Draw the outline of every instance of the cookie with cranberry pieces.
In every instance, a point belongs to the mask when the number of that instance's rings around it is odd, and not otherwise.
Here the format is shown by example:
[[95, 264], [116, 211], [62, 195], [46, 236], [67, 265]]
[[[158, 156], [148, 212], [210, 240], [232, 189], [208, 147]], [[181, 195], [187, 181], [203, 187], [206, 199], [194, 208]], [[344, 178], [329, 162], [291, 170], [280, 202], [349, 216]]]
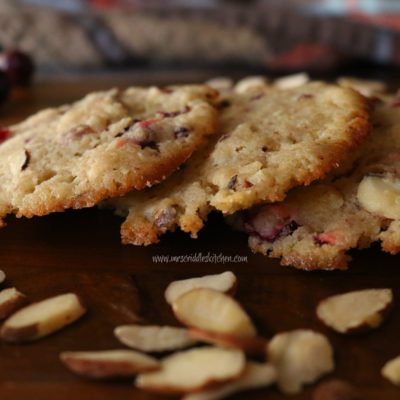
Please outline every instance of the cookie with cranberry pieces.
[[383, 251], [395, 254], [400, 251], [400, 111], [398, 99], [391, 99], [377, 105], [372, 115], [373, 131], [370, 138], [360, 146], [340, 168], [332, 172], [323, 180], [306, 187], [293, 189], [283, 202], [267, 205], [235, 215], [235, 224], [239, 223], [249, 234], [249, 244], [252, 250], [281, 259], [281, 264], [307, 270], [324, 269], [346, 269], [351, 258], [347, 253], [352, 248], [365, 248], [380, 240]]
[[238, 210], [245, 209], [262, 202], [273, 202], [283, 200], [288, 190], [297, 185], [307, 184], [323, 176], [347, 155], [348, 151], [361, 142], [369, 132], [369, 117], [367, 100], [353, 90], [319, 82], [308, 83], [302, 86], [285, 90], [260, 82], [256, 85], [224, 92], [216, 103], [220, 111], [218, 132], [209, 139], [208, 143], [195, 152], [181, 170], [176, 172], [163, 183], [140, 193], [130, 193], [123, 197], [112, 199], [103, 205], [115, 208], [118, 214], [128, 216], [122, 227], [122, 238], [124, 243], [149, 244], [157, 242], [160, 235], [178, 227], [196, 237], [197, 232], [201, 229], [210, 211], [219, 210], [226, 214], [231, 214]]
[[179, 86], [142, 88], [134, 87], [123, 90], [114, 89], [90, 94], [73, 104], [43, 111], [21, 123], [10, 128], [6, 136], [11, 136], [0, 145], [0, 219], [9, 213], [29, 217], [46, 214], [70, 208], [89, 207], [108, 197], [121, 195], [131, 190], [140, 190], [163, 180], [183, 163], [202, 142], [204, 137], [216, 130], [217, 110], [209, 103], [218, 95], [215, 90], [204, 85]]

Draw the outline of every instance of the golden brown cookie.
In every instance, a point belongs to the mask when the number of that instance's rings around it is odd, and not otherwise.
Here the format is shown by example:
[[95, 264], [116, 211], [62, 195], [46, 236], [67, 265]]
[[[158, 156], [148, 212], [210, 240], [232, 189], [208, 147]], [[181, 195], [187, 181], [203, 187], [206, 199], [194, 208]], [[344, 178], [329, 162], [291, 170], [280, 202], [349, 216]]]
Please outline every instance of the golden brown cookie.
[[370, 139], [363, 143], [340, 169], [332, 172], [327, 178], [308, 187], [296, 188], [292, 190], [284, 201], [242, 213], [241, 220], [246, 231], [250, 234], [249, 243], [252, 250], [274, 257], [281, 258], [281, 264], [307, 270], [320, 269], [345, 269], [351, 257], [346, 252], [352, 248], [364, 248], [376, 241], [381, 241], [382, 249], [393, 254], [400, 252], [400, 111], [398, 99], [392, 99], [378, 104], [372, 116], [373, 132]]
[[209, 103], [218, 94], [215, 90], [203, 85], [134, 88], [93, 93], [73, 104], [43, 111], [21, 123], [10, 128], [9, 138], [0, 145], [0, 218], [14, 212], [18, 217], [40, 215], [69, 208], [90, 207], [107, 197], [120, 195], [132, 189], [142, 189], [161, 181], [185, 161], [202, 141], [204, 136], [213, 132], [216, 128], [217, 112]]
[[105, 206], [115, 208], [119, 214], [128, 216], [122, 227], [123, 243], [146, 244], [158, 242], [158, 236], [179, 226], [194, 237], [201, 228], [209, 212], [214, 209], [229, 214], [265, 201], [272, 202], [282, 200], [289, 189], [295, 186], [309, 183], [323, 176], [346, 156], [347, 151], [363, 140], [369, 129], [367, 101], [353, 90], [318, 82], [311, 83], [295, 88], [285, 90], [260, 83], [256, 85], [250, 85], [249, 89], [228, 91], [220, 97], [218, 106], [220, 110], [219, 131], [188, 160], [184, 167], [161, 184], [139, 193], [133, 193], [105, 202]]

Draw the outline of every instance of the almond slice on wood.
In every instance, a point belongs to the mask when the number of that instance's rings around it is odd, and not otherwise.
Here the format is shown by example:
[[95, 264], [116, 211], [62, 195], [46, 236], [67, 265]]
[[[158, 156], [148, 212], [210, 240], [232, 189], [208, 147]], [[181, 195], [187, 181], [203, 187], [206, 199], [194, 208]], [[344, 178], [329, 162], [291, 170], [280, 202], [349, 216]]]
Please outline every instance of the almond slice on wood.
[[30, 305], [21, 309], [9, 317], [4, 323], [0, 331], [0, 337], [4, 340], [10, 342], [22, 342], [35, 340], [50, 334], [73, 322], [85, 313], [86, 310], [83, 306], [78, 296], [73, 293], [67, 293], [50, 298]]
[[71, 370], [76, 373], [89, 378], [101, 379], [133, 376], [140, 372], [159, 370], [161, 364], [158, 360], [145, 354], [131, 350], [124, 350], [89, 351], [79, 352], [66, 351], [60, 354], [61, 361]]
[[202, 390], [213, 386], [221, 382], [225, 382], [235, 379], [241, 375], [245, 368], [245, 357], [243, 352], [233, 349], [225, 349], [214, 347], [203, 347], [176, 353], [163, 359], [161, 370], [138, 375], [136, 382], [136, 386], [145, 390], [167, 394], [174, 394], [178, 395], [194, 391]]
[[4, 272], [5, 271], [0, 270], [0, 284], [4, 282], [6, 278], [6, 276]]
[[122, 325], [115, 328], [114, 333], [117, 338], [124, 344], [129, 347], [137, 349], [146, 352], [158, 352], [171, 351], [186, 348], [196, 343], [196, 340], [188, 336], [188, 330], [184, 328], [165, 326]]
[[235, 275], [230, 271], [226, 271], [220, 274], [210, 275], [200, 277], [187, 279], [173, 282], [169, 284], [165, 292], [165, 298], [168, 304], [172, 304], [176, 299], [185, 293], [196, 288], [209, 288], [220, 291], [226, 293], [233, 294], [234, 291], [237, 285], [237, 279]]
[[280, 333], [274, 336], [268, 345], [267, 352], [270, 362], [277, 368], [278, 376], [277, 382], [281, 391], [286, 394], [295, 394], [301, 392], [303, 385], [315, 382], [318, 379], [325, 374], [330, 372], [334, 369], [333, 350], [328, 340], [324, 335], [308, 330], [295, 330], [293, 331]]
[[351, 333], [363, 331], [378, 327], [389, 313], [393, 304], [393, 294], [391, 289], [364, 289], [366, 290], [354, 291], [329, 297], [323, 300], [318, 304], [316, 312], [318, 317], [324, 324], [341, 333]]
[[0, 320], [6, 318], [18, 309], [22, 307], [26, 302], [26, 296], [20, 292], [15, 288], [8, 288], [0, 291]]
[[400, 356], [397, 356], [397, 357], [393, 359], [388, 361], [383, 367], [381, 371], [382, 376], [389, 380], [389, 381], [395, 385], [396, 385], [400, 386]]
[[204, 288], [198, 288], [184, 294], [174, 301], [173, 305], [173, 311], [176, 317], [185, 325], [205, 330], [240, 336], [256, 336], [256, 330], [249, 317], [237, 301], [231, 297], [214, 289]]
[[188, 335], [194, 339], [199, 340], [197, 341], [218, 345], [225, 347], [231, 347], [243, 350], [245, 353], [255, 355], [264, 355], [267, 343], [267, 340], [259, 337], [236, 336], [217, 332], [213, 332], [194, 328], [188, 330]]
[[252, 362], [248, 362], [244, 373], [237, 380], [219, 385], [219, 386], [207, 390], [186, 395], [182, 400], [217, 400], [225, 398], [239, 392], [246, 390], [270, 386], [276, 379], [276, 370], [271, 364], [267, 364]]

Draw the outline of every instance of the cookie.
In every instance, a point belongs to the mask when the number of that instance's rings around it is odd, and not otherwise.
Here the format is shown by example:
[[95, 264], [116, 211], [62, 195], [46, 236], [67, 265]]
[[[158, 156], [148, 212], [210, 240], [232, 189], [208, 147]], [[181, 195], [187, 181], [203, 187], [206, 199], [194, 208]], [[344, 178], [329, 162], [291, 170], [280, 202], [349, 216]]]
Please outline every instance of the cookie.
[[161, 181], [187, 159], [203, 140], [203, 136], [212, 133], [216, 128], [217, 110], [208, 103], [218, 94], [215, 90], [202, 85], [189, 85], [180, 87], [115, 89], [90, 94], [73, 104], [43, 111], [21, 123], [10, 128], [7, 136], [13, 136], [0, 145], [0, 219], [11, 212], [19, 216], [31, 217], [71, 208], [90, 207], [106, 197], [121, 195], [132, 189], [142, 189]]
[[382, 250], [394, 254], [400, 252], [400, 103], [397, 98], [377, 105], [372, 117], [373, 131], [371, 138], [362, 144], [340, 169], [333, 171], [326, 178], [307, 187], [294, 188], [283, 202], [267, 205], [235, 216], [230, 222], [235, 224], [239, 223], [250, 234], [249, 245], [253, 251], [280, 258], [282, 265], [287, 265], [306, 270], [323, 269], [327, 270], [347, 268], [350, 257], [347, 253], [351, 248], [364, 248], [370, 246], [372, 242], [381, 241]]
[[284, 90], [257, 81], [257, 85], [250, 85], [248, 89], [232, 90], [219, 98], [218, 106], [220, 110], [219, 129], [202, 148], [195, 152], [183, 168], [161, 184], [140, 193], [131, 193], [126, 196], [109, 200], [103, 206], [116, 208], [118, 214], [128, 216], [122, 227], [122, 238], [124, 243], [143, 244], [147, 245], [158, 241], [158, 236], [179, 226], [194, 237], [202, 227], [209, 212], [215, 209], [227, 214], [267, 201], [272, 202], [282, 200], [289, 189], [295, 186], [308, 183], [323, 176], [343, 158], [348, 150], [360, 142], [367, 134], [369, 126], [366, 100], [354, 91], [319, 82], [310, 83], [303, 86]]

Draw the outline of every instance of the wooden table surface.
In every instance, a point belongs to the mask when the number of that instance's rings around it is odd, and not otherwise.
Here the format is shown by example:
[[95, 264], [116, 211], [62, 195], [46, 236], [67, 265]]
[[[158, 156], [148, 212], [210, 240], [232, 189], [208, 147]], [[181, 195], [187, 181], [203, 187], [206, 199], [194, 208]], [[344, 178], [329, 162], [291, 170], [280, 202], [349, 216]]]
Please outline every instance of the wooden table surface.
[[[51, 336], [30, 344], [13, 345], [0, 342], [0, 400], [89, 399], [123, 399], [152, 400], [165, 398], [136, 390], [130, 381], [104, 383], [88, 381], [70, 373], [57, 359], [62, 350], [84, 350], [107, 349], [121, 347], [113, 335], [113, 328], [118, 325], [142, 320], [150, 323], [178, 325], [163, 298], [164, 287], [172, 280], [231, 270], [237, 274], [239, 282], [237, 297], [254, 320], [262, 335], [270, 337], [276, 332], [300, 328], [314, 329], [327, 335], [335, 350], [336, 370], [325, 379], [334, 377], [344, 379], [353, 384], [362, 392], [366, 400], [386, 399], [400, 399], [400, 390], [381, 377], [380, 370], [385, 361], [400, 354], [400, 301], [399, 297], [400, 275], [400, 257], [381, 253], [378, 246], [368, 250], [353, 252], [353, 260], [348, 271], [307, 273], [279, 266], [278, 262], [248, 251], [245, 235], [231, 231], [215, 213], [197, 240], [191, 240], [185, 233], [177, 232], [165, 235], [160, 243], [146, 248], [119, 244], [119, 226], [122, 220], [108, 211], [89, 209], [55, 214], [44, 217], [28, 219], [9, 218], [7, 227], [0, 231], [0, 267], [8, 276], [4, 286], [15, 286], [27, 295], [31, 302], [64, 292], [74, 291], [81, 295], [88, 305], [88, 313], [76, 323]], [[373, 287], [389, 287], [395, 290], [396, 303], [392, 315], [380, 329], [361, 335], [345, 336], [334, 333], [320, 323], [315, 316], [315, 307], [320, 300], [329, 295], [352, 290]], [[117, 85], [148, 82], [142, 77], [131, 76], [120, 79], [77, 80], [37, 82], [32, 89], [15, 93], [10, 101], [0, 109], [0, 126], [16, 121], [45, 106], [56, 105], [76, 99], [89, 91]], [[179, 263], [154, 263], [152, 255], [181, 255], [198, 253], [247, 256], [247, 262], [233, 264]], [[313, 385], [299, 395], [288, 397], [282, 395], [274, 388], [237, 394], [233, 399], [312, 399]]]

